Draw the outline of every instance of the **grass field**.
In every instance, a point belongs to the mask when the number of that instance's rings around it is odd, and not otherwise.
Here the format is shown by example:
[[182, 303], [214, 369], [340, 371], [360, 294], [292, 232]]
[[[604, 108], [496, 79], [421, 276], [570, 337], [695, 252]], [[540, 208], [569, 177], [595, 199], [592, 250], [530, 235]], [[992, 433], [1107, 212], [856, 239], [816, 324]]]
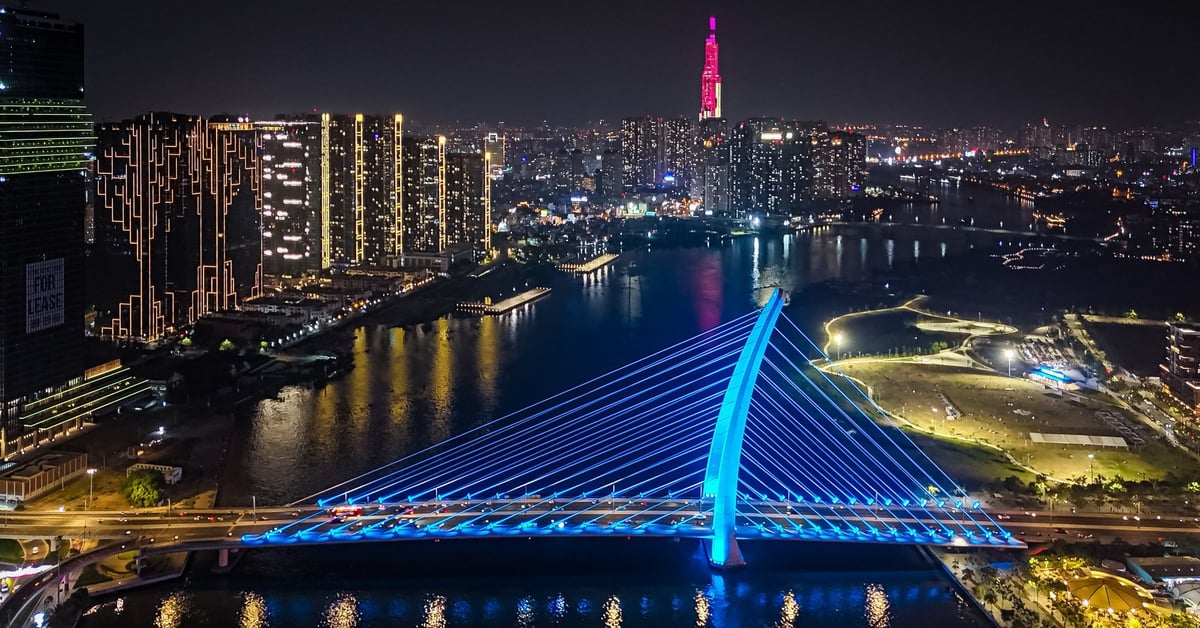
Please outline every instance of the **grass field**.
[[[1028, 439], [1028, 432], [1063, 433], [1120, 436], [1094, 414], [1097, 409], [1119, 410], [1092, 400], [1070, 401], [1047, 393], [1043, 386], [1027, 380], [954, 367], [890, 362], [867, 362], [841, 365], [845, 373], [870, 385], [877, 404], [902, 416], [920, 428], [934, 433], [986, 442], [998, 446], [1040, 472], [1059, 479], [1086, 478], [1100, 476], [1133, 479], [1164, 477], [1169, 473], [1184, 477], [1200, 473], [1200, 462], [1157, 440], [1148, 428], [1140, 428], [1146, 445], [1135, 451], [1033, 444]], [[958, 419], [949, 419], [940, 392], [963, 414]], [[966, 475], [972, 474], [973, 461], [967, 460], [958, 465]], [[954, 466], [956, 453], [947, 464], [944, 457], [937, 462]], [[987, 476], [995, 469], [981, 472]]]

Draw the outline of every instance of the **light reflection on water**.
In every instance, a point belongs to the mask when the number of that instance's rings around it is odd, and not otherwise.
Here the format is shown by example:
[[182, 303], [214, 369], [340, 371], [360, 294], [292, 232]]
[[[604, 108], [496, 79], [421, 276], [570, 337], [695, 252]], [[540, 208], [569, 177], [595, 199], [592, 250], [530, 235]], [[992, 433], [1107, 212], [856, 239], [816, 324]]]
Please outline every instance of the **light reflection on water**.
[[[238, 424], [245, 430], [222, 486], [222, 500], [229, 505], [286, 503], [519, 408], [748, 311], [769, 287], [779, 286], [796, 295], [807, 286], [838, 276], [854, 282], [903, 262], [920, 248], [952, 258], [972, 245], [939, 233], [920, 236], [923, 247], [909, 234], [828, 230], [804, 235], [743, 237], [726, 246], [633, 253], [585, 280], [563, 276], [547, 297], [505, 316], [481, 319], [442, 319], [431, 324], [405, 327], [367, 326], [353, 331], [354, 370], [322, 387], [292, 387], [243, 411]], [[347, 567], [334, 576], [350, 580], [326, 585], [324, 574], [308, 574], [266, 552], [245, 557], [264, 580], [241, 581], [234, 590], [194, 583], [130, 592], [120, 616], [110, 602], [85, 618], [81, 628], [217, 626], [316, 626], [343, 627], [444, 625], [454, 626], [534, 625], [593, 626], [615, 621], [624, 626], [741, 626], [800, 625], [925, 626], [931, 616], [969, 622], [970, 616], [937, 576], [924, 571], [871, 585], [850, 576], [834, 579], [774, 574], [733, 580], [705, 575], [703, 583], [663, 579], [644, 586], [611, 580], [563, 585], [552, 577], [508, 584], [498, 580], [442, 587], [407, 580], [385, 587], [360, 578], [369, 573], [388, 574], [389, 560], [405, 566], [397, 575], [411, 576], [421, 572], [406, 561], [404, 548], [389, 546], [365, 568]], [[804, 311], [803, 299], [794, 299], [787, 312]]]

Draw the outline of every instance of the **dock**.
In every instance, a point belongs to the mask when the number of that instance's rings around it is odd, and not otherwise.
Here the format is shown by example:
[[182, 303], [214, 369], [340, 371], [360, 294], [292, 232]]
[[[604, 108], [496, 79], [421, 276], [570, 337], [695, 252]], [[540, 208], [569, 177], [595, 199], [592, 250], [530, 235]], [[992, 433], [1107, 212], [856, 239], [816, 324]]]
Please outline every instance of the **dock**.
[[486, 315], [496, 315], [504, 313], [540, 298], [550, 292], [550, 288], [542, 287], [537, 287], [494, 303], [482, 302], [461, 302], [457, 304], [457, 309], [464, 312]]
[[607, 253], [595, 257], [585, 262], [570, 262], [557, 265], [559, 270], [581, 274], [586, 274], [591, 273], [615, 261], [619, 256], [619, 254], [611, 253]]

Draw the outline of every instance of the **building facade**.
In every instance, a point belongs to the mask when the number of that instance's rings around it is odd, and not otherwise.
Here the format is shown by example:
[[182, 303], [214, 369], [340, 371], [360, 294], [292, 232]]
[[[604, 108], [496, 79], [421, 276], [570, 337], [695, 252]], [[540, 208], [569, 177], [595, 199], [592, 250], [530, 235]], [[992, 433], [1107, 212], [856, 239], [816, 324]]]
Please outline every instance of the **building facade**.
[[192, 323], [206, 314], [235, 309], [240, 301], [260, 294], [262, 282], [262, 193], [258, 135], [252, 123], [219, 119], [209, 120], [181, 114], [155, 113], [124, 122], [100, 125], [96, 161], [96, 225], [94, 301], [104, 321], [102, 332], [114, 338], [150, 342]]
[[281, 120], [256, 123], [262, 148], [262, 229], [263, 271], [267, 276], [294, 277], [321, 268], [322, 230], [320, 206], [321, 192], [321, 125], [317, 120]]
[[26, 405], [82, 380], [85, 367], [83, 354], [85, 210], [87, 173], [94, 143], [93, 127], [84, 103], [84, 27], [51, 13], [8, 6], [0, 15], [0, 295], [0, 438], [6, 443], [21, 431], [21, 417]]
[[620, 137], [623, 187], [628, 192], [650, 189], [676, 189], [689, 190], [691, 186], [696, 132], [694, 121], [681, 118], [667, 118], [649, 116], [638, 118], [626, 118], [621, 121]]
[[808, 132], [795, 123], [773, 118], [759, 118], [743, 121], [731, 129], [729, 151], [730, 208], [737, 215], [788, 215], [811, 197], [812, 167], [812, 147]]
[[1200, 412], [1200, 325], [1189, 323], [1167, 323], [1166, 355], [1160, 367], [1160, 378], [1167, 391], [1195, 412]]

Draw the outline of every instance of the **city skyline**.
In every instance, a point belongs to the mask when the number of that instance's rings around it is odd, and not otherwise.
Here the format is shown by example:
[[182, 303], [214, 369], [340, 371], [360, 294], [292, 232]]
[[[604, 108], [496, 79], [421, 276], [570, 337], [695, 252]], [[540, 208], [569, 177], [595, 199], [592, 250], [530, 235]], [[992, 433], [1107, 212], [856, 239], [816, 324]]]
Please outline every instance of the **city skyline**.
[[[219, 1], [203, 7], [175, 6], [175, 22], [188, 27], [165, 29], [155, 5], [137, 0], [102, 7], [77, 0], [47, 0], [44, 8], [88, 24], [88, 103], [98, 120], [116, 120], [149, 111], [246, 114], [259, 120], [294, 112], [403, 111], [414, 124], [467, 124], [485, 121], [523, 126], [548, 121], [564, 125], [641, 115], [694, 116], [709, 15], [717, 16], [723, 50], [722, 114], [731, 121], [763, 116], [848, 122], [907, 123], [929, 126], [1018, 125], [1048, 117], [1054, 122], [1121, 125], [1168, 124], [1192, 118], [1200, 87], [1186, 82], [1187, 39], [1183, 21], [1163, 21], [1152, 4], [1132, 15], [1097, 6], [1080, 15], [1066, 7], [1013, 3], [997, 15], [980, 15], [969, 8], [853, 3], [836, 7], [717, 3], [606, 4], [604, 11], [525, 3], [522, 11], [497, 7], [403, 6], [340, 14], [316, 3], [289, 3], [289, 10]], [[128, 43], [164, 37], [168, 29], [175, 45], [159, 47], [153, 55], [128, 55]], [[1170, 95], [1154, 100], [1153, 115], [1146, 106], [1151, 92]], [[367, 43], [355, 46], [338, 45], [343, 40]]]

